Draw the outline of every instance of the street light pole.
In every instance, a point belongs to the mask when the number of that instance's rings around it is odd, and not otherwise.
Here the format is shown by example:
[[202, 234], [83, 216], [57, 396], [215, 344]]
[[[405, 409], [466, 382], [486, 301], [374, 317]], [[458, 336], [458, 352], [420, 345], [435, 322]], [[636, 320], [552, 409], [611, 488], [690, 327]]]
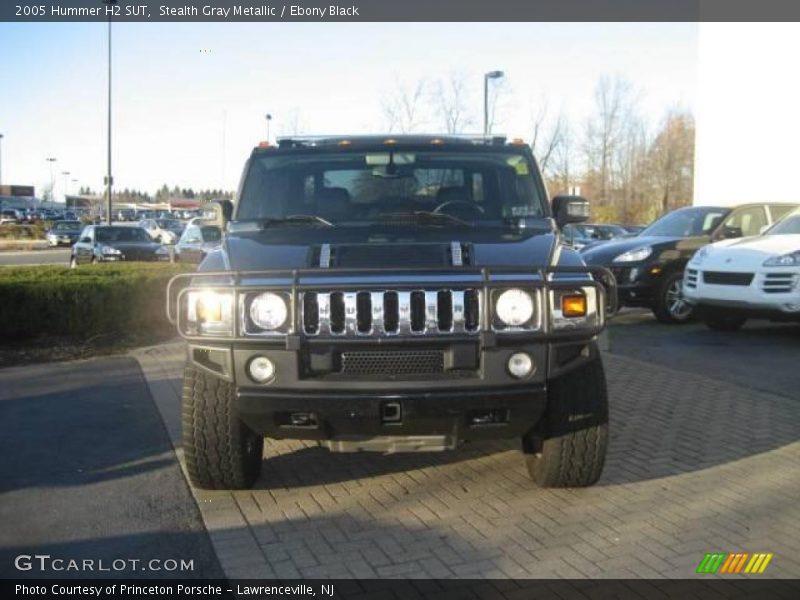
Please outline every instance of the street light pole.
[[504, 77], [504, 72], [497, 70], [495, 71], [487, 72], [484, 76], [484, 123], [483, 132], [486, 137], [489, 133], [489, 117], [488, 94], [488, 85], [489, 79], [498, 79]]
[[3, 134], [0, 134], [0, 185], [2, 185], [2, 140], [4, 136]]
[[107, 199], [107, 221], [108, 225], [112, 225], [112, 187], [113, 183], [112, 168], [112, 60], [112, 22], [113, 6], [117, 4], [117, 0], [103, 0], [107, 6], [108, 16], [108, 86], [107, 95], [108, 93], [107, 135], [107, 174], [105, 178]]

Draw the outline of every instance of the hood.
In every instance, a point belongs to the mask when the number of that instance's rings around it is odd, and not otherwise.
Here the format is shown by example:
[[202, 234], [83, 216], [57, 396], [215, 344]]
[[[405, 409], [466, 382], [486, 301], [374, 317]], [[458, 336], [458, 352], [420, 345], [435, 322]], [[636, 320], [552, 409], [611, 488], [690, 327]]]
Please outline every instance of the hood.
[[451, 267], [460, 261], [464, 265], [480, 267], [489, 266], [535, 266], [549, 264], [557, 237], [550, 231], [522, 232], [493, 232], [489, 235], [479, 232], [441, 232], [406, 235], [400, 233], [384, 234], [322, 230], [308, 230], [304, 240], [300, 244], [297, 233], [289, 237], [285, 232], [271, 231], [226, 236], [222, 250], [232, 270], [248, 271], [309, 268], [327, 266], [332, 269], [367, 268]]
[[616, 257], [626, 252], [646, 246], [657, 247], [662, 247], [673, 245], [677, 246], [691, 238], [678, 238], [649, 236], [645, 237], [639, 236], [631, 238], [621, 238], [605, 241], [599, 244], [586, 247], [581, 250], [580, 254], [587, 264], [594, 265], [607, 266], [611, 264]]
[[768, 235], [726, 240], [708, 246], [699, 264], [693, 261], [692, 265], [704, 270], [737, 271], [748, 270], [756, 270], [762, 267], [764, 262], [770, 258], [800, 251], [800, 234], [788, 234], [784, 235]]

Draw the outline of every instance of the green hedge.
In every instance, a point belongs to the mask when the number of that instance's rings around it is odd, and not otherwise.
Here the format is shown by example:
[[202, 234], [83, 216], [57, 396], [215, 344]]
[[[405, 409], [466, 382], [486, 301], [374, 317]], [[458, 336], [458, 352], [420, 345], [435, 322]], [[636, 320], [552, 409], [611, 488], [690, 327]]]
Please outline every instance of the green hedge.
[[192, 270], [193, 266], [182, 264], [152, 263], [119, 263], [81, 266], [77, 269], [54, 266], [0, 268], [0, 340], [15, 340], [54, 335], [80, 340], [103, 334], [137, 334], [166, 333], [171, 327], [165, 316], [165, 295], [167, 281], [176, 273]]

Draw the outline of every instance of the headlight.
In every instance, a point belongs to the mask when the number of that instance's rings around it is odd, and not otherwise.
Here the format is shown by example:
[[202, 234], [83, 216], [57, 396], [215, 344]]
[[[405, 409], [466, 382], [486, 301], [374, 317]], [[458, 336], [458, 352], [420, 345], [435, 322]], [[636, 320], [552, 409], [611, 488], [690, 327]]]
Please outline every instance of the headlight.
[[202, 291], [188, 292], [187, 323], [190, 334], [233, 335], [233, 294], [226, 292]]
[[704, 246], [697, 251], [691, 258], [690, 263], [696, 265], [700, 265], [704, 261], [707, 256], [709, 252], [709, 246]]
[[100, 250], [102, 254], [107, 255], [118, 255], [122, 253], [117, 249], [109, 246], [108, 246], [101, 246]]
[[763, 266], [770, 267], [800, 267], [800, 250], [780, 256], [768, 258], [763, 264]]
[[519, 327], [530, 321], [534, 313], [534, 304], [533, 299], [529, 293], [520, 289], [513, 288], [502, 292], [497, 298], [495, 304], [495, 312], [497, 317], [503, 324], [514, 327]]
[[255, 297], [250, 303], [249, 314], [252, 321], [256, 326], [264, 330], [271, 331], [278, 329], [285, 323], [288, 315], [288, 310], [286, 302], [280, 295], [270, 292], [266, 292]]
[[615, 263], [640, 262], [649, 257], [652, 253], [653, 249], [649, 245], [628, 251], [620, 255], [613, 259], [614, 264]]

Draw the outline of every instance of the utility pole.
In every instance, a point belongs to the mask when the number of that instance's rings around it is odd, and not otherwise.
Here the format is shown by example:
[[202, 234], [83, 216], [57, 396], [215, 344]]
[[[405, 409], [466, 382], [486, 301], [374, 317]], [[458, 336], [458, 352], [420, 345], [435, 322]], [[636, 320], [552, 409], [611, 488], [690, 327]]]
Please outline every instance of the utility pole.
[[103, 0], [108, 14], [108, 107], [107, 124], [108, 128], [107, 133], [107, 174], [105, 178], [107, 199], [106, 214], [108, 226], [112, 224], [112, 188], [113, 184], [112, 167], [112, 60], [112, 19], [113, 7], [117, 4], [117, 0]]

